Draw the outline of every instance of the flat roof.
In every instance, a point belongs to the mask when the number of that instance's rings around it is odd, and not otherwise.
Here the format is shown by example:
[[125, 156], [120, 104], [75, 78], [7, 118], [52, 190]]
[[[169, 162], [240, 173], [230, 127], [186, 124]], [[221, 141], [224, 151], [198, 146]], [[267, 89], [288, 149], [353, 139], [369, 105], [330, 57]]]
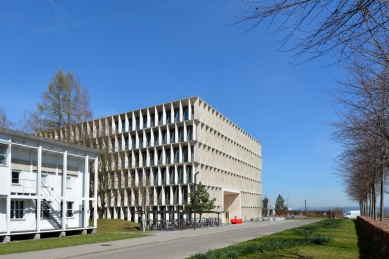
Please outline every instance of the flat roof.
[[0, 134], [4, 134], [9, 135], [20, 138], [22, 138], [34, 141], [41, 142], [48, 144], [65, 147], [81, 151], [94, 153], [97, 154], [102, 154], [105, 152], [104, 151], [79, 145], [62, 141], [57, 140], [45, 137], [25, 133], [18, 131], [13, 130], [2, 127], [0, 127]]

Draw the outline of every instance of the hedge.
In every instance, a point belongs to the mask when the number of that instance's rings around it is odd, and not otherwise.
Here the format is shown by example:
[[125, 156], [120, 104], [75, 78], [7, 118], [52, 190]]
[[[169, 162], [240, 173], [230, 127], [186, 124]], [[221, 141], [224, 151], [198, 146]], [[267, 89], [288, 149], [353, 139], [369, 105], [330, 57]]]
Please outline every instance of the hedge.
[[372, 219], [368, 217], [360, 216], [358, 216], [357, 220], [361, 223], [366, 231], [384, 253], [389, 256], [389, 222], [387, 221], [382, 222]]

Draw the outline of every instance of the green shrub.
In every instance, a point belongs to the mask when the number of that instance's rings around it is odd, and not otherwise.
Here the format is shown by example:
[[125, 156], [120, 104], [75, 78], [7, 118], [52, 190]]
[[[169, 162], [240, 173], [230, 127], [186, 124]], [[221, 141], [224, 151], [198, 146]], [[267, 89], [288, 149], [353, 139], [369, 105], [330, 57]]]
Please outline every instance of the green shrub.
[[236, 259], [238, 258], [240, 254], [239, 249], [235, 246], [231, 246], [226, 249], [225, 256], [226, 259]]
[[205, 254], [207, 259], [219, 259], [223, 258], [223, 255], [221, 251], [217, 250], [210, 250]]

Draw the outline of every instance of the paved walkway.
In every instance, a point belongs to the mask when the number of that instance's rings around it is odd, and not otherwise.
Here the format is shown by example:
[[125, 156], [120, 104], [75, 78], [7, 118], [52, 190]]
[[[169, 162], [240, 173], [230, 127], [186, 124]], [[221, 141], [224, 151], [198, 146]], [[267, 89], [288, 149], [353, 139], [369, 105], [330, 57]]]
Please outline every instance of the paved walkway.
[[53, 249], [48, 250], [36, 251], [0, 256], [3, 259], [9, 259], [26, 258], [30, 259], [63, 258], [86, 256], [95, 254], [96, 257], [109, 252], [124, 249], [128, 249], [141, 246], [149, 246], [149, 245], [172, 241], [211, 235], [213, 234], [231, 232], [244, 229], [253, 228], [259, 228], [263, 230], [260, 236], [266, 235], [314, 222], [316, 220], [285, 220], [281, 221], [249, 222], [245, 222], [241, 225], [227, 225], [220, 227], [204, 228], [200, 228], [181, 231], [163, 231], [154, 233], [154, 235], [145, 237], [100, 243]]

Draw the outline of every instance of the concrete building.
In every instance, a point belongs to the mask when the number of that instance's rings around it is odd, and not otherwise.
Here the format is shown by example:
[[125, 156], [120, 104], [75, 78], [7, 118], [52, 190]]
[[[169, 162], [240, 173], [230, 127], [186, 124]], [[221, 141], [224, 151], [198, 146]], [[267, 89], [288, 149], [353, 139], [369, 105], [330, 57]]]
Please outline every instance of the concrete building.
[[[90, 166], [94, 166], [94, 172], [97, 172], [98, 158], [100, 151], [41, 137], [26, 134], [6, 129], [0, 127], [0, 187], [0, 242], [7, 242], [14, 239], [27, 238], [38, 239], [42, 236], [64, 236], [68, 233], [77, 234], [93, 233], [97, 225], [97, 205], [92, 212], [88, 204], [96, 204], [97, 198], [89, 196], [90, 182]], [[89, 226], [90, 213], [94, 214], [94, 226]], [[96, 183], [92, 188], [97, 188]]]
[[[112, 159], [110, 163], [111, 168], [111, 180], [106, 184], [111, 192], [105, 217], [110, 218], [118, 218], [137, 221], [137, 206], [146, 204], [148, 209], [152, 211], [171, 211], [182, 210], [193, 185], [194, 174], [198, 172], [196, 181], [206, 185], [212, 199], [216, 198], [215, 211], [224, 211], [229, 210], [230, 217], [237, 217], [247, 220], [261, 216], [261, 203], [262, 185], [261, 176], [262, 166], [261, 143], [256, 140], [197, 96], [97, 119], [89, 122], [78, 129], [72, 129], [70, 134], [76, 136], [81, 132], [86, 132], [97, 141], [103, 141], [108, 148]], [[61, 138], [65, 133], [58, 132], [54, 138]], [[166, 217], [179, 217], [172, 213]], [[159, 213], [151, 217], [162, 217]]]

